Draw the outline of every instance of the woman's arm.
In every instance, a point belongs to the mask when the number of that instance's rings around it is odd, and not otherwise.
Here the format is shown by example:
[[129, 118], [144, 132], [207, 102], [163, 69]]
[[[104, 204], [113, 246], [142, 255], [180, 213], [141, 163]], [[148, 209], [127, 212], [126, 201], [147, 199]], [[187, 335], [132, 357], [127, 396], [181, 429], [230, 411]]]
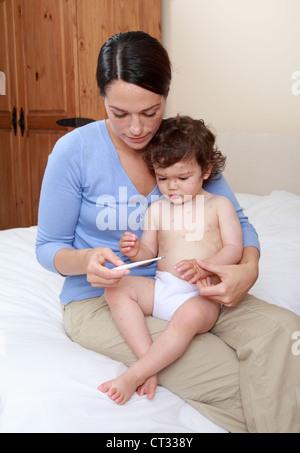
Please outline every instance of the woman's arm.
[[[76, 228], [82, 207], [82, 194], [83, 188], [82, 176], [86, 160], [82, 155], [82, 148], [80, 136], [76, 130], [58, 141], [49, 157], [48, 164], [44, 176], [40, 198], [38, 232], [36, 246], [37, 258], [41, 265], [47, 269], [65, 276], [70, 276], [86, 274], [88, 282], [93, 286], [103, 287], [113, 285], [119, 279], [129, 272], [111, 270], [104, 266], [107, 260], [116, 266], [124, 263], [113, 251], [106, 247], [86, 248], [78, 248], [74, 247]], [[87, 241], [88, 237], [82, 237], [82, 242]]]
[[59, 272], [65, 275], [73, 275], [64, 269], [59, 270], [55, 268], [54, 259], [57, 252], [62, 249], [69, 249], [74, 252], [73, 257], [81, 255], [76, 253], [73, 245], [75, 236], [75, 229], [78, 219], [81, 207], [81, 183], [80, 179], [81, 165], [80, 141], [75, 130], [73, 132], [62, 137], [56, 144], [48, 159], [48, 163], [45, 171], [40, 196], [39, 209], [38, 228], [36, 246], [36, 252], [37, 258], [41, 265], [52, 272]]
[[255, 283], [258, 277], [258, 271], [259, 253], [257, 248], [249, 246], [245, 248], [244, 247], [242, 259], [238, 265], [219, 265], [196, 260], [198, 265], [203, 269], [211, 273], [216, 275], [220, 278], [221, 282], [214, 286], [200, 287], [199, 291], [201, 295], [207, 297], [212, 300], [228, 307], [235, 307], [239, 302], [247, 293]]

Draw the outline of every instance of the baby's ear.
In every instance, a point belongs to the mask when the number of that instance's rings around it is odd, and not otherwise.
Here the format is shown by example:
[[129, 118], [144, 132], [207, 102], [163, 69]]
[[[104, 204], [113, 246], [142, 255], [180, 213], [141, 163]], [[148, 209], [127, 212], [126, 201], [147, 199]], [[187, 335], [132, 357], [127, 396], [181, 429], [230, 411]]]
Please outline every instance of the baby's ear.
[[203, 180], [207, 180], [210, 176], [212, 171], [212, 167], [213, 167], [211, 163], [203, 174], [202, 176]]

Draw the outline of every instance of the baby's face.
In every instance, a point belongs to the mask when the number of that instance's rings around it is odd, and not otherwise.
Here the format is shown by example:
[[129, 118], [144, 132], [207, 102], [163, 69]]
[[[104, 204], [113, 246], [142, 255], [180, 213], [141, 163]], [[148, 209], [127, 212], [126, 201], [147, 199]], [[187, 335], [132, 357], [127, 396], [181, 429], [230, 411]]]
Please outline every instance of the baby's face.
[[184, 203], [186, 200], [190, 200], [203, 192], [202, 185], [203, 185], [203, 181], [209, 177], [210, 172], [203, 174], [202, 169], [197, 162], [195, 158], [185, 161], [181, 161], [167, 168], [157, 167], [155, 169], [157, 183], [161, 193], [172, 202], [178, 204]]

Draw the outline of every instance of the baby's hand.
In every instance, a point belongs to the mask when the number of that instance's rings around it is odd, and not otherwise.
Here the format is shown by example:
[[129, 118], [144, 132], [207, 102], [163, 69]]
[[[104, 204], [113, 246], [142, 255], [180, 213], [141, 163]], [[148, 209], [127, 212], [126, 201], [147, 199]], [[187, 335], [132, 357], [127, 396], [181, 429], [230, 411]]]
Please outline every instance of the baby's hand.
[[133, 258], [137, 255], [139, 248], [139, 238], [135, 235], [134, 234], [129, 232], [125, 232], [120, 240], [119, 245], [120, 251], [121, 253], [129, 258]]
[[191, 259], [193, 260], [183, 260], [176, 264], [175, 268], [180, 275], [181, 275], [181, 278], [193, 284], [202, 279], [206, 279], [207, 276], [210, 275], [208, 272], [200, 268], [195, 259]]
[[201, 279], [199, 279], [196, 283], [199, 290], [202, 288], [210, 286], [213, 286], [212, 282], [210, 277], [208, 275], [208, 277]]

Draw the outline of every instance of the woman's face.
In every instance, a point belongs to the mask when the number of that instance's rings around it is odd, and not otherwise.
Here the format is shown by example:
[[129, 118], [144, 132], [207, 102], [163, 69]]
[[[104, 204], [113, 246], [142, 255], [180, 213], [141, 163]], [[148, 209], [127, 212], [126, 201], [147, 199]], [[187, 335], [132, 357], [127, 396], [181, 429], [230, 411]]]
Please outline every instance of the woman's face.
[[113, 140], [115, 144], [120, 144], [120, 140], [127, 145], [130, 149], [139, 150], [143, 149], [150, 141], [157, 131], [160, 125], [162, 119], [166, 101], [165, 97], [147, 90], [136, 85], [125, 82], [121, 80], [117, 80], [112, 83], [107, 90], [104, 102], [108, 117], [110, 126], [110, 131], [113, 135]]

